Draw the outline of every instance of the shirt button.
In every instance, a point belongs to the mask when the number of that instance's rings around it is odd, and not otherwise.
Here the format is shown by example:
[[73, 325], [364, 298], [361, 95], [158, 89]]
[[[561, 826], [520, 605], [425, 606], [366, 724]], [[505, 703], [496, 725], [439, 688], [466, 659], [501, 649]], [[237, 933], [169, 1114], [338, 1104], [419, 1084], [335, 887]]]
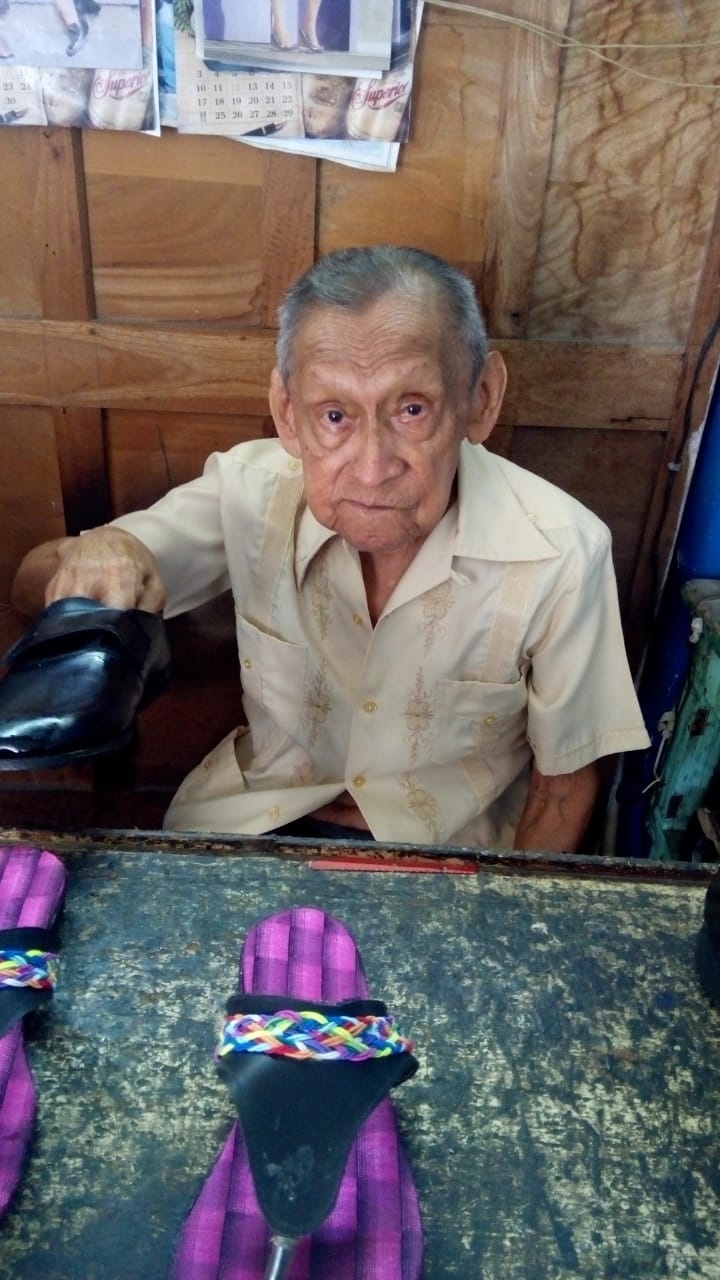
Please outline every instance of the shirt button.
[[252, 661], [248, 658], [244, 658], [242, 664], [245, 669], [250, 669], [252, 666]]
[[362, 616], [357, 613], [352, 614], [352, 619], [355, 624], [361, 625], [363, 621]]
[[527, 517], [530, 523], [534, 525], [537, 524], [538, 516], [534, 513], [527, 513]]
[[300, 461], [297, 459], [292, 459], [289, 463], [290, 470], [295, 471], [299, 470], [301, 465]]
[[274, 820], [280, 817], [281, 811], [278, 806], [273, 806], [268, 809], [267, 814], [269, 818]]
[[203, 763], [203, 767], [206, 771], [207, 770], [211, 768], [213, 763], [211, 759], [206, 759]]
[[364, 775], [356, 775], [353, 779], [353, 785], [359, 788], [365, 785], [366, 780]]
[[375, 701], [371, 700], [368, 700], [363, 703], [363, 709], [366, 713], [370, 714], [374, 713], [377, 709], [377, 705]]
[[484, 720], [485, 725], [489, 726], [495, 723], [496, 717], [492, 714], [486, 716]]

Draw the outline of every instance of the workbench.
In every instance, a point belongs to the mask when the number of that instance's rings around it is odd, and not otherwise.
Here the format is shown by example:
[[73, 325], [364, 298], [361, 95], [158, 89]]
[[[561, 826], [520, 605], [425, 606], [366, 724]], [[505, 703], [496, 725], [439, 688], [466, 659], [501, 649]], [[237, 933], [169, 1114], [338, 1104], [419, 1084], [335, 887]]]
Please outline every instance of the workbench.
[[19, 1195], [0, 1228], [0, 1280], [165, 1280], [180, 1226], [235, 1117], [229, 1098], [215, 1071], [212, 1055], [224, 1002], [236, 989], [237, 957], [244, 935], [256, 919], [295, 904], [314, 904], [342, 919], [357, 939], [372, 994], [385, 999], [415, 1043], [420, 1072], [392, 1096], [424, 1214], [426, 1280], [561, 1280], [570, 1275], [596, 1280], [716, 1280], [720, 1273], [720, 1015], [700, 991], [694, 971], [694, 949], [710, 867], [626, 863], [450, 851], [444, 863], [408, 847], [385, 850], [244, 838], [198, 844], [162, 834], [110, 833], [96, 839], [35, 840], [64, 858], [68, 871], [60, 979], [53, 1004], [28, 1027], [26, 1038], [40, 1103], [37, 1133]]

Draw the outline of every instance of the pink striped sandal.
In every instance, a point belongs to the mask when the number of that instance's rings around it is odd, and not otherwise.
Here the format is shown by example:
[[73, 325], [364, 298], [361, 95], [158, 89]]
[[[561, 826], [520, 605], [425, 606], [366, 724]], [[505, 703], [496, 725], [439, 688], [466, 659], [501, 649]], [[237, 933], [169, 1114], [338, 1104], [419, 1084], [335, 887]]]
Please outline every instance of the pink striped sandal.
[[22, 846], [0, 847], [0, 1216], [4, 1213], [19, 1182], [34, 1129], [36, 1113], [36, 1094], [23, 1043], [22, 1019], [24, 1014], [45, 1004], [51, 999], [56, 979], [57, 945], [51, 928], [58, 915], [64, 895], [66, 875], [63, 865], [53, 854]]
[[229, 1001], [223, 1036], [218, 1051], [218, 1066], [240, 1115], [184, 1226], [171, 1272], [174, 1280], [418, 1280], [422, 1262], [422, 1224], [410, 1168], [400, 1147], [389, 1090], [414, 1074], [418, 1064], [380, 1001], [370, 1000], [356, 944], [341, 922], [315, 908], [296, 908], [262, 920], [249, 931], [241, 956], [240, 993]]

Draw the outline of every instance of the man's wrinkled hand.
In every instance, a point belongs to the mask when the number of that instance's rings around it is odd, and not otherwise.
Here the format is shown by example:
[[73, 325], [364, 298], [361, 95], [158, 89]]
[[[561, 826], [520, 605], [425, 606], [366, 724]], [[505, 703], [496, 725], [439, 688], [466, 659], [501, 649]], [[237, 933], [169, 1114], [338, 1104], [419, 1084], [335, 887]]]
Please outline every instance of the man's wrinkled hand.
[[58, 565], [45, 590], [45, 605], [60, 599], [75, 596], [88, 597], [108, 606], [121, 609], [139, 608], [152, 612], [160, 612], [165, 604], [165, 592], [153, 555], [136, 537], [122, 530], [107, 526], [89, 531], [79, 536], [60, 540], [55, 549]]

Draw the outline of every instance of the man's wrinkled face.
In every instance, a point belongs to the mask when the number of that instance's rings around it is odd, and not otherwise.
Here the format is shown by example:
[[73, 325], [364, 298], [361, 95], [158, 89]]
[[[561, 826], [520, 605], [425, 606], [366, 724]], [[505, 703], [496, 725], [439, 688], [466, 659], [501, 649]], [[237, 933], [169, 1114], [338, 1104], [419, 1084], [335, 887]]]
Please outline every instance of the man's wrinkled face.
[[470, 376], [465, 359], [451, 360], [444, 349], [443, 329], [447, 329], [441, 309], [402, 294], [389, 294], [357, 313], [334, 307], [312, 310], [301, 323], [292, 345], [292, 371], [286, 388], [275, 371], [271, 400], [281, 440], [288, 451], [302, 460], [307, 503], [319, 523], [343, 536], [358, 551], [379, 554], [415, 549], [441, 520], [451, 500], [460, 443], [465, 434], [471, 406]]

